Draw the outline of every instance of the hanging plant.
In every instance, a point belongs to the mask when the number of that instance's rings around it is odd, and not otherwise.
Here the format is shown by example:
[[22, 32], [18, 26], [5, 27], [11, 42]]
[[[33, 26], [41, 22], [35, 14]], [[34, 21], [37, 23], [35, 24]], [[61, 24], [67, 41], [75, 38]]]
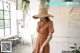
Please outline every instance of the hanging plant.
[[26, 15], [29, 15], [28, 12], [30, 1], [28, 0], [22, 0], [21, 4], [21, 8], [23, 12], [23, 26], [25, 26], [25, 23]]
[[21, 8], [26, 14], [28, 12], [30, 1], [28, 0], [22, 0], [21, 7]]

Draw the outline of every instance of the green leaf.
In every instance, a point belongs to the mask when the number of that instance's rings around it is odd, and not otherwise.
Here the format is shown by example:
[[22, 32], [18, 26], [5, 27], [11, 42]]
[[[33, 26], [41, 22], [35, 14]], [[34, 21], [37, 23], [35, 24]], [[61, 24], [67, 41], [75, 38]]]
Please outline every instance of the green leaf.
[[76, 46], [76, 43], [73, 44]]
[[74, 52], [75, 52], [75, 50], [71, 51]]
[[77, 47], [70, 47], [71, 49], [75, 49]]
[[79, 48], [80, 50], [80, 47]]

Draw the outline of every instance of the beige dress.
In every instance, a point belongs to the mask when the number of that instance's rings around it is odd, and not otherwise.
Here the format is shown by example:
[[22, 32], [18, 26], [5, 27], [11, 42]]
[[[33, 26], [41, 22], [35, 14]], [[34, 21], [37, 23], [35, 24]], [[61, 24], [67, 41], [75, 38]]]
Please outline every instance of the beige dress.
[[[38, 36], [35, 49], [34, 49], [33, 53], [40, 53], [39, 50], [40, 52], [40, 48], [46, 40], [49, 34], [49, 33], [53, 33], [54, 32], [53, 23], [52, 21], [48, 21], [42, 22], [44, 21], [39, 21], [37, 27]], [[50, 53], [50, 49], [49, 42], [43, 49], [43, 53]]]

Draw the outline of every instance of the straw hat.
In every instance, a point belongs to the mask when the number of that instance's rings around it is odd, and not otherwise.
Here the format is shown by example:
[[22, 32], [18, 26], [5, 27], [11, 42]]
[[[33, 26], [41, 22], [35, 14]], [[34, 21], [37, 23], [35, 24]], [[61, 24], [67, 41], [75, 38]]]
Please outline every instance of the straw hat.
[[48, 8], [47, 8], [44, 6], [43, 6], [39, 8], [39, 13], [38, 14], [33, 16], [34, 19], [42, 18], [47, 17], [55, 17], [52, 15], [48, 14]]
[[45, 5], [45, 2], [50, 2], [50, 0], [38, 0], [40, 4], [41, 5]]

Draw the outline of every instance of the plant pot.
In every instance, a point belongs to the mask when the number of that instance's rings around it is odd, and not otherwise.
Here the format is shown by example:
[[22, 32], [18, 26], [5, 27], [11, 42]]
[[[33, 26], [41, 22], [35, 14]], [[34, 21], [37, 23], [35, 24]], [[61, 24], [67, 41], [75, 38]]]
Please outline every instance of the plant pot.
[[67, 51], [62, 51], [62, 53], [75, 53], [77, 52]]

